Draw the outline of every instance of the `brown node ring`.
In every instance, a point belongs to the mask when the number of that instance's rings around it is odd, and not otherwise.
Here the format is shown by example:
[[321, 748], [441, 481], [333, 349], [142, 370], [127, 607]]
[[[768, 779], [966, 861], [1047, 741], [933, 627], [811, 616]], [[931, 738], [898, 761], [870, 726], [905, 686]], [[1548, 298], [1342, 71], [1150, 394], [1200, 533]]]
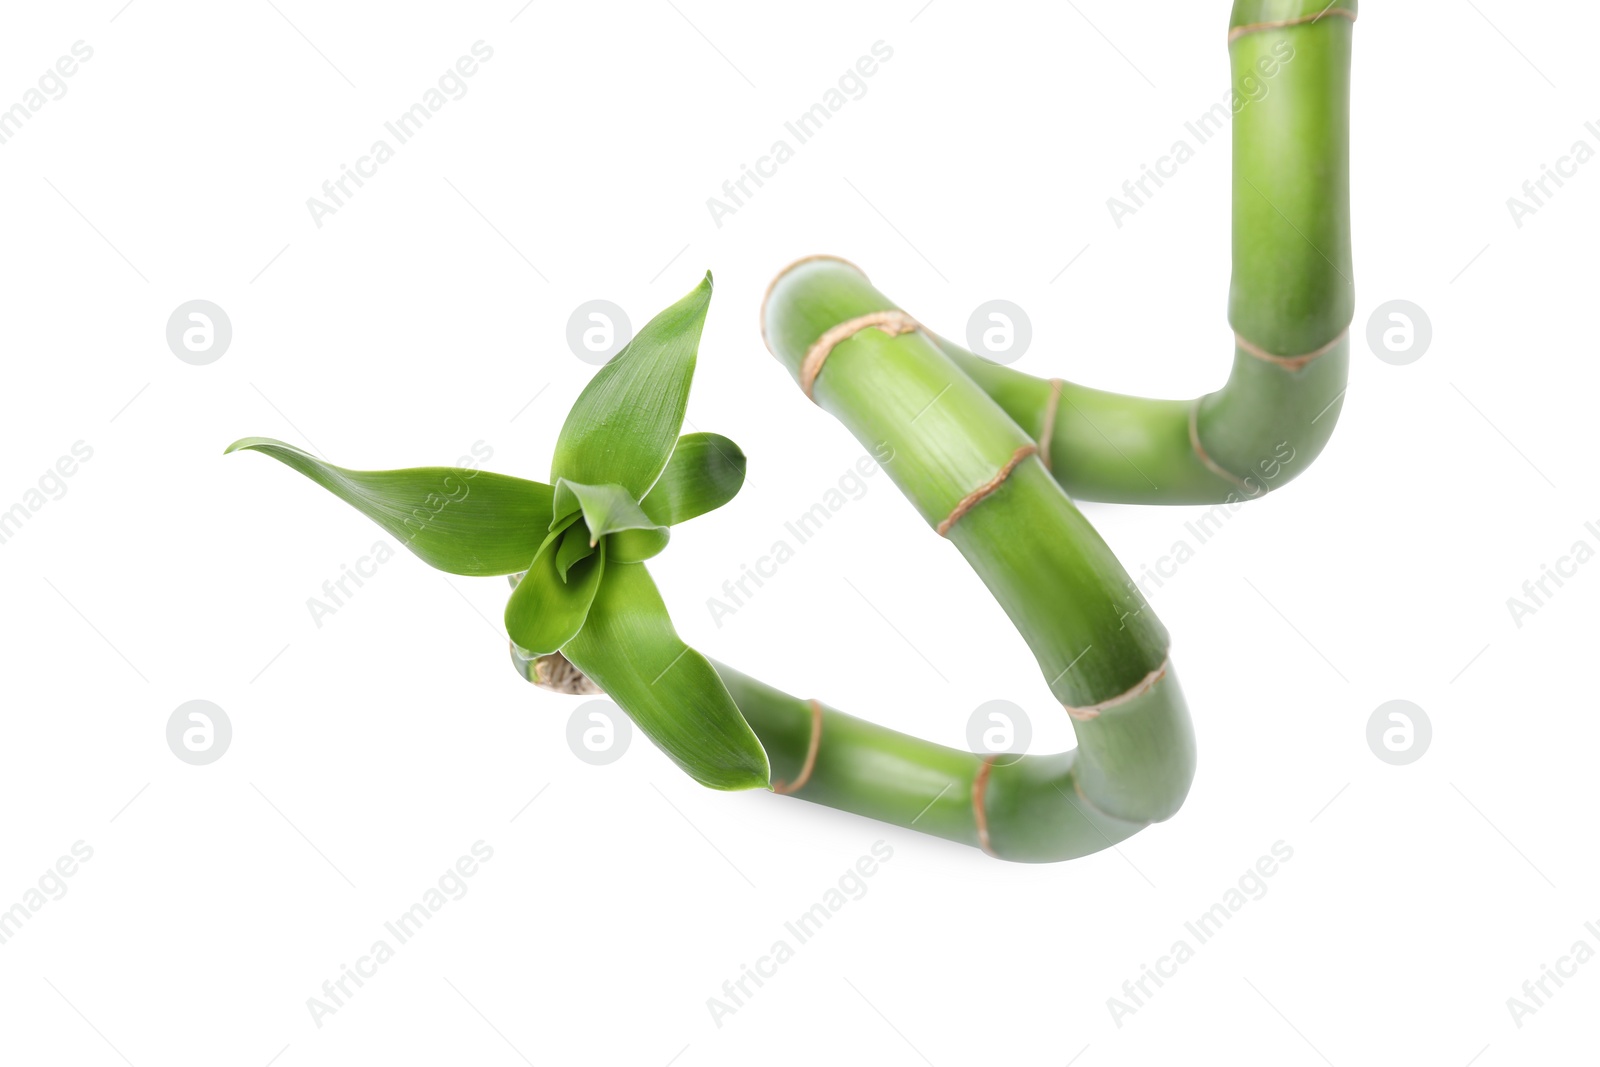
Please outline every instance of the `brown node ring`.
[[1102, 712], [1129, 702], [1151, 691], [1169, 671], [1170, 660], [1164, 660], [1160, 665], [1149, 673], [1127, 691], [1095, 704], [1081, 707], [1064, 706], [1069, 716], [1076, 721], [1089, 721], [1099, 717]]
[[1342, 17], [1354, 22], [1357, 18], [1356, 12], [1340, 8], [1334, 8], [1330, 6], [1313, 15], [1307, 15], [1291, 19], [1243, 25], [1230, 29], [1228, 36], [1229, 44], [1248, 34], [1315, 23], [1326, 17]]
[[1020, 462], [1030, 456], [1039, 452], [1039, 446], [1035, 443], [1031, 442], [1018, 448], [992, 479], [970, 492], [958, 502], [946, 518], [939, 523], [935, 530], [941, 536], [945, 536], [953, 525], [977, 504], [1000, 487]]
[[1330, 352], [1348, 337], [1349, 328], [1348, 323], [1335, 337], [1324, 345], [1308, 353], [1292, 356], [1286, 356], [1272, 353], [1235, 332], [1236, 346], [1251, 356], [1289, 371], [1299, 371], [1318, 358]]
[[820, 746], [823, 720], [823, 708], [819, 701], [812, 699], [809, 703], [812, 715], [810, 737], [806, 756], [800, 772], [792, 782], [774, 782], [772, 786], [773, 792], [780, 795], [790, 795], [797, 792], [806, 785], [813, 772]]
[[1051, 388], [1047, 401], [1038, 439], [1041, 461], [1047, 469], [1053, 471], [1052, 456], [1052, 440], [1064, 381], [1059, 378], [1051, 378], [1050, 383]]
[[832, 350], [839, 344], [868, 328], [876, 328], [891, 337], [921, 329], [920, 325], [906, 313], [895, 308], [866, 314], [838, 324], [825, 331], [807, 350], [800, 368], [800, 384], [807, 397], [814, 399], [813, 390], [815, 382]]
[[972, 805], [979, 847], [990, 856], [1000, 858], [993, 848], [991, 842], [985, 805], [985, 794], [991, 772], [997, 756], [991, 755], [984, 758], [975, 776], [972, 787]]
[[1250, 484], [1244, 479], [1223, 467], [1212, 458], [1202, 444], [1199, 435], [1198, 421], [1200, 406], [1206, 397], [1202, 396], [1194, 401], [1190, 408], [1189, 419], [1189, 438], [1191, 446], [1197, 458], [1208, 470], [1245, 491], [1250, 491]]

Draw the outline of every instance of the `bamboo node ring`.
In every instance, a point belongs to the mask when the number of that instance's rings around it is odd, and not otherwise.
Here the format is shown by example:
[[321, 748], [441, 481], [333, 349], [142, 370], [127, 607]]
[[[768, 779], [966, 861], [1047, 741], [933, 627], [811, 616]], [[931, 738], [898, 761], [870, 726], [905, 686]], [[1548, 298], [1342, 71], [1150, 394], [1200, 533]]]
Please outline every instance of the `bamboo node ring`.
[[1102, 712], [1129, 702], [1151, 691], [1169, 671], [1170, 657], [1126, 691], [1096, 704], [1080, 707], [1065, 706], [1065, 710], [1072, 719], [1079, 721], [1089, 721], [1099, 717]]
[[1236, 344], [1239, 349], [1256, 358], [1290, 371], [1298, 371], [1313, 361], [1331, 351], [1347, 338], [1349, 331], [1348, 323], [1333, 339], [1313, 351], [1301, 355], [1285, 356], [1272, 353], [1247, 339], [1241, 334], [1235, 333]]
[[982, 762], [974, 778], [972, 789], [972, 805], [979, 846], [988, 855], [999, 858], [992, 846], [991, 842], [985, 805], [985, 794], [991, 771], [997, 757], [989, 754]]
[[837, 345], [868, 328], [876, 328], [891, 337], [920, 329], [920, 324], [901, 310], [891, 309], [865, 314], [836, 325], [825, 331], [808, 349], [800, 367], [800, 384], [807, 397], [814, 400], [813, 387], [826, 359]]
[[1038, 440], [1041, 460], [1047, 470], [1053, 470], [1051, 445], [1064, 381], [1059, 378], [1051, 378], [1050, 383], [1051, 388], [1047, 400]]
[[813, 772], [820, 746], [823, 721], [823, 708], [818, 700], [812, 698], [809, 702], [811, 713], [811, 732], [806, 755], [800, 772], [792, 782], [773, 782], [772, 789], [775, 794], [784, 795], [794, 794], [806, 785]]
[[1018, 448], [992, 479], [970, 492], [958, 502], [946, 518], [939, 523], [935, 531], [941, 536], [946, 536], [950, 528], [973, 507], [1001, 486], [1020, 462], [1029, 456], [1038, 453], [1039, 447], [1036, 443], [1030, 442]]
[[1202, 444], [1199, 437], [1198, 418], [1201, 404], [1206, 397], [1201, 396], [1194, 401], [1190, 408], [1189, 419], [1189, 438], [1192, 449], [1199, 460], [1208, 470], [1248, 492], [1250, 488], [1249, 482], [1223, 467], [1212, 458]]
[[1243, 25], [1231, 28], [1228, 35], [1229, 44], [1248, 34], [1315, 23], [1326, 17], [1343, 17], [1355, 23], [1357, 16], [1356, 12], [1341, 8], [1334, 8], [1330, 6], [1314, 15], [1307, 15], [1291, 19]]

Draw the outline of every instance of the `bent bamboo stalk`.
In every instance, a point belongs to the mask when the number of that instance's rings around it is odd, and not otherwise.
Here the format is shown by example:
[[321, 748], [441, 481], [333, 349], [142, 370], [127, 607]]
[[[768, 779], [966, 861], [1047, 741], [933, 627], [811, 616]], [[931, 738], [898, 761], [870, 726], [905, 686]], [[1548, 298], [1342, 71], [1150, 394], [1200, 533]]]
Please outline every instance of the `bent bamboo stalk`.
[[1002, 859], [1060, 861], [1104, 849], [1178, 810], [1193, 779], [1194, 741], [1187, 709], [1168, 658], [1168, 637], [1111, 552], [1067, 497], [1150, 503], [1205, 503], [1252, 496], [1302, 471], [1327, 442], [1344, 392], [1353, 301], [1348, 208], [1348, 79], [1355, 0], [1237, 0], [1230, 26], [1230, 59], [1236, 82], [1274, 56], [1279, 65], [1271, 92], [1238, 112], [1234, 122], [1233, 281], [1229, 311], [1237, 342], [1232, 374], [1223, 389], [1191, 402], [1133, 398], [1031, 377], [980, 359], [927, 332], [845, 261], [817, 256], [793, 264], [775, 280], [762, 309], [762, 336], [808, 394], [867, 444], [894, 447], [886, 469], [931, 526], [955, 544], [1011, 617], [1073, 722], [1077, 750], [1001, 760], [939, 746], [787, 695], [719, 664], [718, 672], [765, 748], [784, 793], [976, 846]]

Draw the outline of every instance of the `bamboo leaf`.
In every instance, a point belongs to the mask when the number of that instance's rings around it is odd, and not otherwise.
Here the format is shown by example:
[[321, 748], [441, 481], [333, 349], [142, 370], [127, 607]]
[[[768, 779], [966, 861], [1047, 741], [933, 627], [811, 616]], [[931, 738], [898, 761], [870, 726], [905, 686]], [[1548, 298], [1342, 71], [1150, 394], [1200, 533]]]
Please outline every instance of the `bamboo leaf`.
[[733, 498], [742, 486], [746, 470], [746, 458], [739, 446], [726, 437], [711, 433], [695, 433], [680, 437], [666, 467], [640, 505], [647, 514], [661, 525], [672, 526], [719, 508]]
[[639, 564], [618, 564], [608, 568], [585, 625], [563, 650], [565, 656], [616, 701], [651, 740], [697, 781], [712, 788], [728, 790], [768, 787], [770, 774], [766, 753], [707, 659], [679, 639], [647, 568]]
[[684, 418], [699, 342], [713, 286], [709, 271], [701, 284], [681, 300], [656, 316], [614, 357], [601, 368], [576, 400], [557, 439], [552, 464], [552, 481], [567, 480], [590, 485], [614, 483], [624, 486], [636, 501], [644, 496], [666, 465]]
[[572, 565], [588, 557], [597, 550], [586, 527], [581, 522], [577, 522], [561, 534], [556, 553], [557, 570], [563, 581], [567, 580], [568, 573]]
[[475, 576], [504, 575], [524, 569], [537, 551], [551, 521], [552, 488], [545, 484], [482, 471], [451, 467], [428, 467], [380, 471], [356, 471], [329, 464], [287, 443], [253, 436], [231, 444], [226, 451], [253, 450], [271, 456], [319, 484], [376, 522], [432, 567], [452, 573]]
[[605, 551], [603, 546], [587, 558], [572, 564], [564, 580], [557, 565], [557, 545], [562, 535], [559, 531], [550, 535], [511, 594], [505, 610], [505, 626], [510, 637], [517, 646], [536, 656], [556, 651], [569, 642], [585, 624], [605, 569]]
[[660, 530], [664, 533], [665, 529], [648, 516], [624, 487], [615, 484], [587, 485], [564, 479], [557, 483], [554, 495], [554, 511], [558, 522], [580, 512], [590, 533], [590, 543], [594, 544], [607, 535], [624, 530]]
[[615, 532], [607, 538], [609, 558], [621, 563], [642, 562], [660, 553], [667, 545], [670, 535], [666, 527], [641, 528]]

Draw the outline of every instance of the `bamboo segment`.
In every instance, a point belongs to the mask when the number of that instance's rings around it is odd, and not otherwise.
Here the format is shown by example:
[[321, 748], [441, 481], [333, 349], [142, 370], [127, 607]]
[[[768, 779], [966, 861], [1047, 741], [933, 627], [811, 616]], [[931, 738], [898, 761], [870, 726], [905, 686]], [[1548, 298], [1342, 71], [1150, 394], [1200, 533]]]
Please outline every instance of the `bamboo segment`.
[[1230, 25], [1230, 58], [1234, 84], [1265, 84], [1267, 92], [1239, 109], [1233, 119], [1233, 269], [1228, 318], [1236, 336], [1232, 373], [1222, 388], [1191, 402], [1125, 396], [1065, 382], [1055, 384], [982, 359], [941, 338], [938, 342], [952, 360], [1039, 442], [1054, 476], [1074, 498], [1129, 503], [1185, 504], [1234, 502], [1262, 495], [1302, 474], [1326, 445], [1338, 417], [1347, 380], [1350, 324], [1354, 308], [1348, 181], [1349, 73], [1356, 0], [1238, 0]]
[[[924, 518], [963, 554], [1028, 643], [1049, 687], [1071, 717], [1080, 743], [1076, 752], [996, 764], [828, 711], [810, 778], [795, 795], [977, 845], [1004, 859], [1053, 860], [1097, 850], [1177, 810], [1193, 778], [1194, 746], [1185, 704], [1168, 660], [1168, 636], [1111, 552], [1044, 467], [1028, 434], [933, 339], [905, 319], [871, 314], [896, 309], [852, 264], [815, 257], [795, 265], [775, 281], [764, 307], [764, 335], [773, 351], [814, 399], [885, 460], [883, 467]], [[782, 779], [811, 737], [803, 711], [809, 705], [718, 669]]]
[[1137, 398], [1036, 378], [980, 358], [926, 331], [845, 260], [811, 256], [775, 279], [761, 311], [763, 338], [809, 396], [887, 460], [883, 466], [925, 519], [962, 552], [1024, 637], [1072, 721], [1079, 747], [1072, 752], [998, 760], [938, 746], [784, 694], [718, 664], [716, 669], [792, 795], [976, 846], [1001, 858], [1025, 861], [1065, 860], [1106, 848], [1178, 810], [1193, 778], [1195, 749], [1190, 719], [1167, 653], [1168, 637], [1107, 547], [1066, 496], [1141, 503], [1227, 503], [1260, 495], [1302, 473], [1329, 439], [1345, 389], [1353, 298], [1348, 199], [1348, 94], [1355, 0], [1237, 0], [1228, 33], [1233, 77], [1272, 78], [1270, 91], [1236, 112], [1234, 123], [1233, 276], [1228, 317], [1235, 332], [1234, 368], [1224, 388], [1190, 402]]
[[[1090, 765], [1084, 745], [1074, 752], [1020, 757], [1014, 764], [991, 763], [981, 792], [974, 790], [988, 758], [934, 744], [824, 707], [821, 738], [812, 773], [805, 786], [790, 795], [983, 849], [998, 858], [1026, 862], [1051, 862], [1077, 858], [1108, 848], [1140, 831], [1150, 820], [1117, 818], [1102, 811], [1080, 791], [1080, 778], [1103, 777], [1110, 768]], [[813, 714], [810, 702], [783, 693], [717, 662], [714, 667], [769, 753], [775, 781], [797, 776], [810, 742]], [[980, 812], [986, 828], [987, 848], [979, 832]]]

